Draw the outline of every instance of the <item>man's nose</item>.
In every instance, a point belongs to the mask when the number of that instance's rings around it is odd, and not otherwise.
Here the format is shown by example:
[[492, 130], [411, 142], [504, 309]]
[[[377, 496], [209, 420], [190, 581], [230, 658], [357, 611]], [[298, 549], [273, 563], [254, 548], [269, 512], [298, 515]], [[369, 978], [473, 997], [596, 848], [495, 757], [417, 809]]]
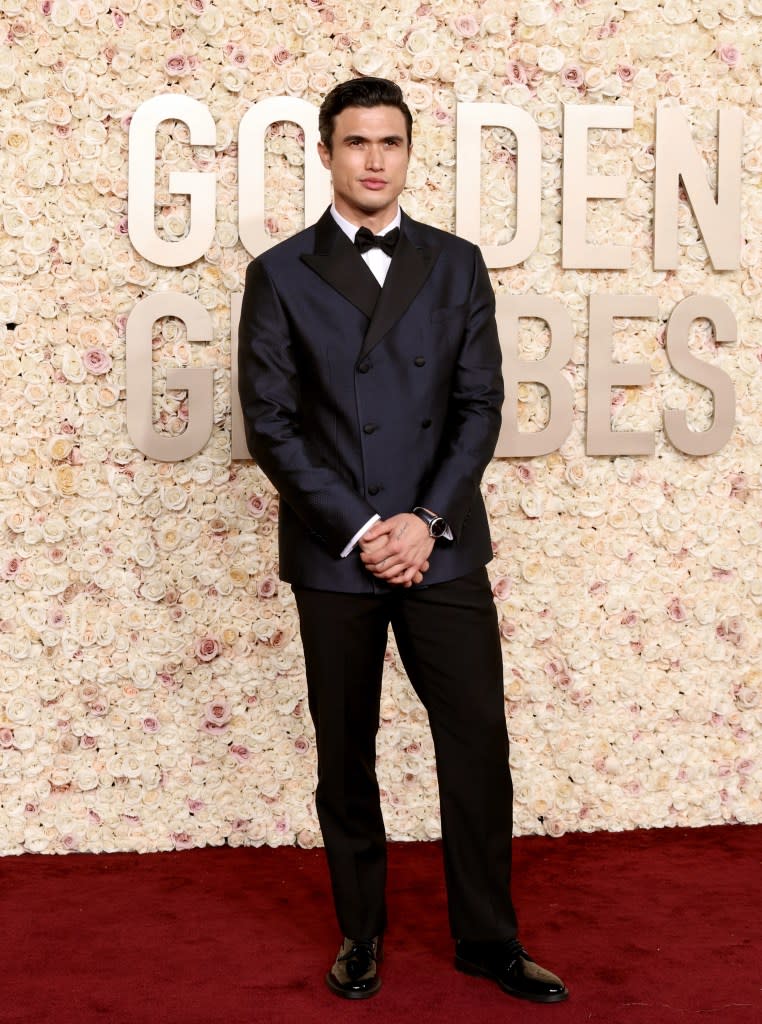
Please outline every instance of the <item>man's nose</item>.
[[370, 145], [367, 151], [366, 164], [369, 169], [379, 169], [383, 168], [383, 148], [379, 145]]

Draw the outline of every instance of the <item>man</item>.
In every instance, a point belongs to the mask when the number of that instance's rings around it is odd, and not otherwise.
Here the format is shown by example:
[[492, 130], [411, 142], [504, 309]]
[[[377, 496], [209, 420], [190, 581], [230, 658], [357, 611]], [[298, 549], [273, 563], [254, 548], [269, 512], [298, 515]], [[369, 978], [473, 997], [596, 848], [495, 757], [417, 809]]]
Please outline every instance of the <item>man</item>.
[[449, 913], [459, 970], [493, 979], [514, 996], [557, 1003], [568, 994], [560, 979], [536, 965], [520, 945], [509, 891], [512, 798], [497, 617], [485, 567], [493, 554], [479, 483], [497, 440], [503, 394], [493, 292], [478, 247], [416, 222], [398, 209], [410, 156], [412, 119], [399, 88], [385, 79], [361, 78], [338, 85], [326, 98], [320, 110], [320, 158], [332, 176], [334, 203], [315, 226], [270, 249], [248, 267], [240, 324], [240, 390], [249, 448], [280, 494], [280, 572], [296, 596], [318, 755], [317, 805], [343, 942], [325, 981], [337, 995], [357, 999], [377, 993], [385, 924], [385, 835], [374, 766], [383, 661], [390, 622], [407, 673], [428, 713], [436, 750]]

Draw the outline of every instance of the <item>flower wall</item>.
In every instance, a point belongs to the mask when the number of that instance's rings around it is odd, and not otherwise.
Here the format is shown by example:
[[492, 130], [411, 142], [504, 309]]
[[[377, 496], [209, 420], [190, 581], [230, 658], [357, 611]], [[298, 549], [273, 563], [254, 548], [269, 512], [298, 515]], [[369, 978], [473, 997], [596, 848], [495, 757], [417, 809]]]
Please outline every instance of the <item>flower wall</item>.
[[[454, 227], [456, 102], [497, 102], [525, 108], [543, 131], [543, 221], [540, 245], [521, 266], [492, 272], [496, 291], [558, 297], [573, 317], [577, 339], [566, 374], [575, 389], [575, 429], [559, 451], [545, 457], [494, 460], [483, 479], [497, 555], [490, 567], [504, 641], [506, 709], [512, 741], [518, 834], [762, 820], [761, 672], [762, 240], [762, 0], [602, 0], [459, 3], [216, 0], [78, 0], [0, 1], [0, 853], [153, 850], [213, 844], [319, 843], [313, 801], [314, 756], [294, 602], [277, 577], [277, 498], [255, 464], [230, 460], [230, 294], [241, 290], [248, 257], [237, 235], [237, 125], [254, 101], [289, 94], [318, 104], [331, 86], [357, 72], [400, 80], [417, 121], [406, 211], [450, 231]], [[655, 107], [664, 100], [685, 105], [711, 176], [717, 108], [731, 104], [744, 110], [743, 239], [739, 270], [714, 272], [687, 202], [681, 203], [678, 271], [655, 273], [651, 252]], [[142, 101], [174, 90], [206, 104], [216, 123], [217, 144], [190, 149], [184, 124], [162, 123], [157, 140], [158, 232], [169, 241], [188, 232], [188, 205], [165, 189], [170, 170], [216, 171], [217, 233], [204, 258], [185, 268], [160, 268], [137, 255], [126, 236], [128, 120]], [[216, 337], [207, 345], [188, 344], [181, 322], [165, 318], [156, 327], [154, 409], [157, 430], [179, 434], [189, 412], [181, 394], [163, 391], [163, 372], [170, 366], [215, 366], [213, 434], [203, 452], [180, 463], [155, 463], [136, 449], [125, 431], [125, 321], [140, 297], [169, 288], [195, 297], [212, 315]], [[630, 271], [568, 271], [560, 267], [562, 103], [626, 103], [635, 109], [631, 131], [600, 133], [590, 151], [599, 173], [625, 173], [629, 195], [621, 202], [591, 204], [591, 236], [632, 243], [635, 257]], [[672, 448], [659, 428], [664, 405], [686, 407], [694, 430], [712, 421], [708, 392], [672, 372], [663, 350], [663, 324], [680, 298], [701, 291], [722, 297], [737, 317], [738, 342], [719, 347], [699, 324], [693, 351], [727, 372], [735, 384], [737, 424], [730, 442], [714, 455], [693, 459]], [[587, 294], [626, 291], [658, 295], [661, 319], [630, 321], [616, 335], [615, 359], [650, 364], [650, 385], [616, 392], [611, 417], [616, 429], [656, 431], [655, 457], [592, 458], [584, 450]], [[432, 743], [392, 644], [389, 649], [378, 748], [384, 811], [391, 838], [422, 839], [439, 835]], [[275, 242], [301, 228], [302, 148], [297, 126], [277, 123], [268, 135], [268, 228]], [[511, 135], [496, 128], [482, 133], [483, 242], [500, 242], [510, 230]], [[542, 389], [529, 383], [518, 390], [521, 429], [535, 429], [548, 414]], [[543, 350], [538, 325], [523, 332], [527, 354]]]

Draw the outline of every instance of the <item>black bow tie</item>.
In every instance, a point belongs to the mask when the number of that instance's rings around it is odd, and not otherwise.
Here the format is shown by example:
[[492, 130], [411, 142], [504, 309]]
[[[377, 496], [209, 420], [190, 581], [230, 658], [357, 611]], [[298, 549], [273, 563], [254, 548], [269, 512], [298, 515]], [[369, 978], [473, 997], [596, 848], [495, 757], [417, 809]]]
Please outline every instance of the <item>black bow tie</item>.
[[354, 243], [361, 254], [363, 254], [373, 248], [378, 247], [391, 258], [400, 235], [399, 228], [395, 228], [383, 235], [375, 235], [366, 227], [360, 227], [356, 233]]

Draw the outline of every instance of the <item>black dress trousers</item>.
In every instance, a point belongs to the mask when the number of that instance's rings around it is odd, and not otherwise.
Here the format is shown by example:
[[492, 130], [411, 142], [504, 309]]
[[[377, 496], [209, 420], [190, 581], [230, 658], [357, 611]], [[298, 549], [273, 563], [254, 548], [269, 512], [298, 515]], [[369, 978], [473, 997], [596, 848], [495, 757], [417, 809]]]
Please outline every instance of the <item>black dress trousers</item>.
[[510, 895], [512, 816], [512, 790], [504, 709], [502, 663], [497, 617], [486, 569], [481, 568], [458, 579], [425, 587], [399, 588], [377, 595], [330, 592], [294, 587], [307, 671], [309, 704], [316, 731], [318, 759], [317, 809], [329, 866], [338, 921], [344, 935], [354, 939], [368, 939], [383, 932], [386, 922], [385, 893], [386, 860], [385, 833], [375, 769], [383, 659], [391, 623], [406, 672], [427, 712], [435, 746], [450, 924], [453, 937], [477, 941], [513, 939], [517, 932], [516, 919]]

